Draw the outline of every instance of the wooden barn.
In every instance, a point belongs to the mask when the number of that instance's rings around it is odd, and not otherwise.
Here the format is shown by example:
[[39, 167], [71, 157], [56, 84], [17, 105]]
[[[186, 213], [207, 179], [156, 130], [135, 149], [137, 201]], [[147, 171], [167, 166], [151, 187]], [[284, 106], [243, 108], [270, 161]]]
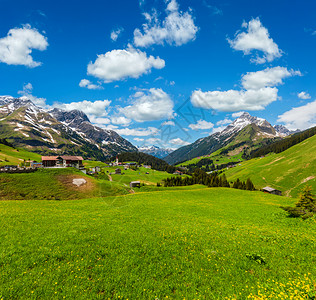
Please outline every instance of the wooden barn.
[[140, 181], [133, 181], [131, 182], [130, 183], [130, 188], [135, 188], [136, 187], [140, 188]]
[[282, 191], [272, 188], [268, 186], [266, 188], [265, 186], [262, 190], [263, 192], [273, 194], [282, 196], [280, 195], [282, 195]]

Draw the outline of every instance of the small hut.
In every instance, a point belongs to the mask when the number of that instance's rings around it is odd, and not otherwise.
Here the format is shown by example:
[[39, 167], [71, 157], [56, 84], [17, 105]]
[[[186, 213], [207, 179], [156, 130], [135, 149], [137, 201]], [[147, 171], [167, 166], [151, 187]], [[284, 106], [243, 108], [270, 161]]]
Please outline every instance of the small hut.
[[140, 181], [133, 181], [131, 182], [130, 183], [130, 188], [135, 188], [136, 187], [140, 188]]
[[263, 192], [273, 194], [282, 196], [280, 195], [282, 195], [282, 191], [272, 188], [268, 186], [266, 188], [265, 186], [262, 190]]
[[115, 170], [115, 174], [117, 174], [121, 175], [121, 170], [122, 169], [118, 168], [116, 169]]

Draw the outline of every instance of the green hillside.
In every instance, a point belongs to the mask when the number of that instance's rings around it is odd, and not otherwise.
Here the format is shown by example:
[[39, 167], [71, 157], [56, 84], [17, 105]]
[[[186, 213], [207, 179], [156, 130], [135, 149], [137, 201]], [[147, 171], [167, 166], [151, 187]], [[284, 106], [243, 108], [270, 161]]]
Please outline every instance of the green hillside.
[[270, 195], [262, 193], [220, 188], [186, 188], [176, 190], [171, 188], [162, 192], [129, 194], [125, 196], [69, 201], [0, 201], [0, 258], [0, 297], [6, 299], [204, 299], [314, 299], [315, 295], [313, 284], [316, 278], [315, 234], [316, 224], [314, 219], [305, 220], [288, 218], [286, 212], [280, 209], [279, 205], [292, 205], [295, 201], [289, 198]]
[[23, 149], [17, 148], [13, 148], [6, 145], [0, 143], [0, 166], [7, 165], [17, 165], [22, 164], [24, 160], [28, 160], [41, 161], [41, 155], [27, 151]]
[[315, 178], [316, 174], [316, 135], [278, 154], [270, 154], [262, 158], [257, 158], [243, 162], [235, 168], [228, 169], [225, 173], [228, 179], [232, 181], [238, 178], [245, 181], [249, 176], [257, 188], [261, 188], [265, 186], [270, 186], [280, 190], [287, 196], [291, 196], [296, 197], [303, 186], [307, 184], [312, 185], [314, 192], [316, 189], [316, 182]]
[[[103, 197], [121, 194], [125, 194], [129, 192], [129, 188], [117, 182], [111, 182], [107, 179], [98, 179], [88, 176], [73, 168], [66, 168], [64, 169], [40, 169], [33, 173], [11, 174], [0, 174], [0, 200], [44, 200], [58, 200], [79, 199], [91, 197]], [[73, 179], [77, 179], [82, 178], [86, 180], [86, 184], [79, 187], [73, 184]]]

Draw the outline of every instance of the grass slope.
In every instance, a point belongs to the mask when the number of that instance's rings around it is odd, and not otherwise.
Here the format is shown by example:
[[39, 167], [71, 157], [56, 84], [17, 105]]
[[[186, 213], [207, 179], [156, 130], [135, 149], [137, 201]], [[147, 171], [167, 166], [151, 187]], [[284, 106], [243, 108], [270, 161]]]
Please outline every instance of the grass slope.
[[316, 190], [316, 182], [315, 178], [316, 174], [316, 135], [278, 154], [271, 154], [263, 158], [258, 158], [242, 162], [240, 166], [227, 170], [225, 173], [229, 181], [239, 178], [245, 181], [249, 176], [257, 188], [261, 188], [267, 185], [281, 190], [288, 196], [296, 197], [303, 186], [307, 184], [311, 185], [314, 191]]
[[16, 165], [20, 164], [25, 160], [32, 160], [40, 162], [42, 157], [38, 154], [27, 151], [23, 149], [17, 148], [16, 149], [2, 144], [0, 144], [0, 166], [7, 165]]
[[[34, 173], [10, 174], [0, 174], [0, 200], [27, 200], [38, 199], [57, 200], [78, 199], [90, 197], [102, 197], [128, 193], [128, 189], [116, 182], [110, 182], [107, 180], [98, 180], [90, 176], [88, 176], [73, 168], [67, 168], [65, 169], [40, 169]], [[73, 185], [72, 180], [75, 178], [84, 178], [87, 182], [86, 184], [79, 187]]]
[[316, 276], [315, 234], [316, 224], [314, 219], [304, 220], [288, 218], [278, 205], [291, 205], [295, 200], [262, 193], [220, 188], [207, 189], [191, 188], [187, 188], [161, 192], [132, 194], [118, 197], [68, 201], [0, 201], [0, 273], [0, 298], [7, 299], [184, 299], [265, 299], [265, 296], [276, 299], [314, 299], [313, 282]]

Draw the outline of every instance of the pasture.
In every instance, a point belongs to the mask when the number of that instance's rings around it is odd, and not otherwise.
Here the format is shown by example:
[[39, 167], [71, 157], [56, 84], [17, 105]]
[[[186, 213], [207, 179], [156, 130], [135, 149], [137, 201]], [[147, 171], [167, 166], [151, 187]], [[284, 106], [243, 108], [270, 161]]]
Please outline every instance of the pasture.
[[307, 184], [312, 186], [315, 193], [316, 188], [316, 136], [314, 136], [278, 154], [270, 154], [262, 158], [257, 158], [242, 162], [241, 164], [234, 168], [228, 169], [225, 173], [229, 181], [233, 181], [237, 179], [245, 180], [249, 177], [257, 188], [263, 188], [267, 185], [280, 190], [287, 196], [297, 197], [301, 189]]
[[315, 219], [302, 220], [288, 218], [279, 205], [292, 205], [295, 199], [233, 189], [194, 187], [165, 188], [160, 192], [147, 192], [111, 197], [66, 201], [0, 201], [0, 275], [0, 299], [183, 299], [298, 299], [315, 299], [314, 283], [316, 278], [316, 224]]

